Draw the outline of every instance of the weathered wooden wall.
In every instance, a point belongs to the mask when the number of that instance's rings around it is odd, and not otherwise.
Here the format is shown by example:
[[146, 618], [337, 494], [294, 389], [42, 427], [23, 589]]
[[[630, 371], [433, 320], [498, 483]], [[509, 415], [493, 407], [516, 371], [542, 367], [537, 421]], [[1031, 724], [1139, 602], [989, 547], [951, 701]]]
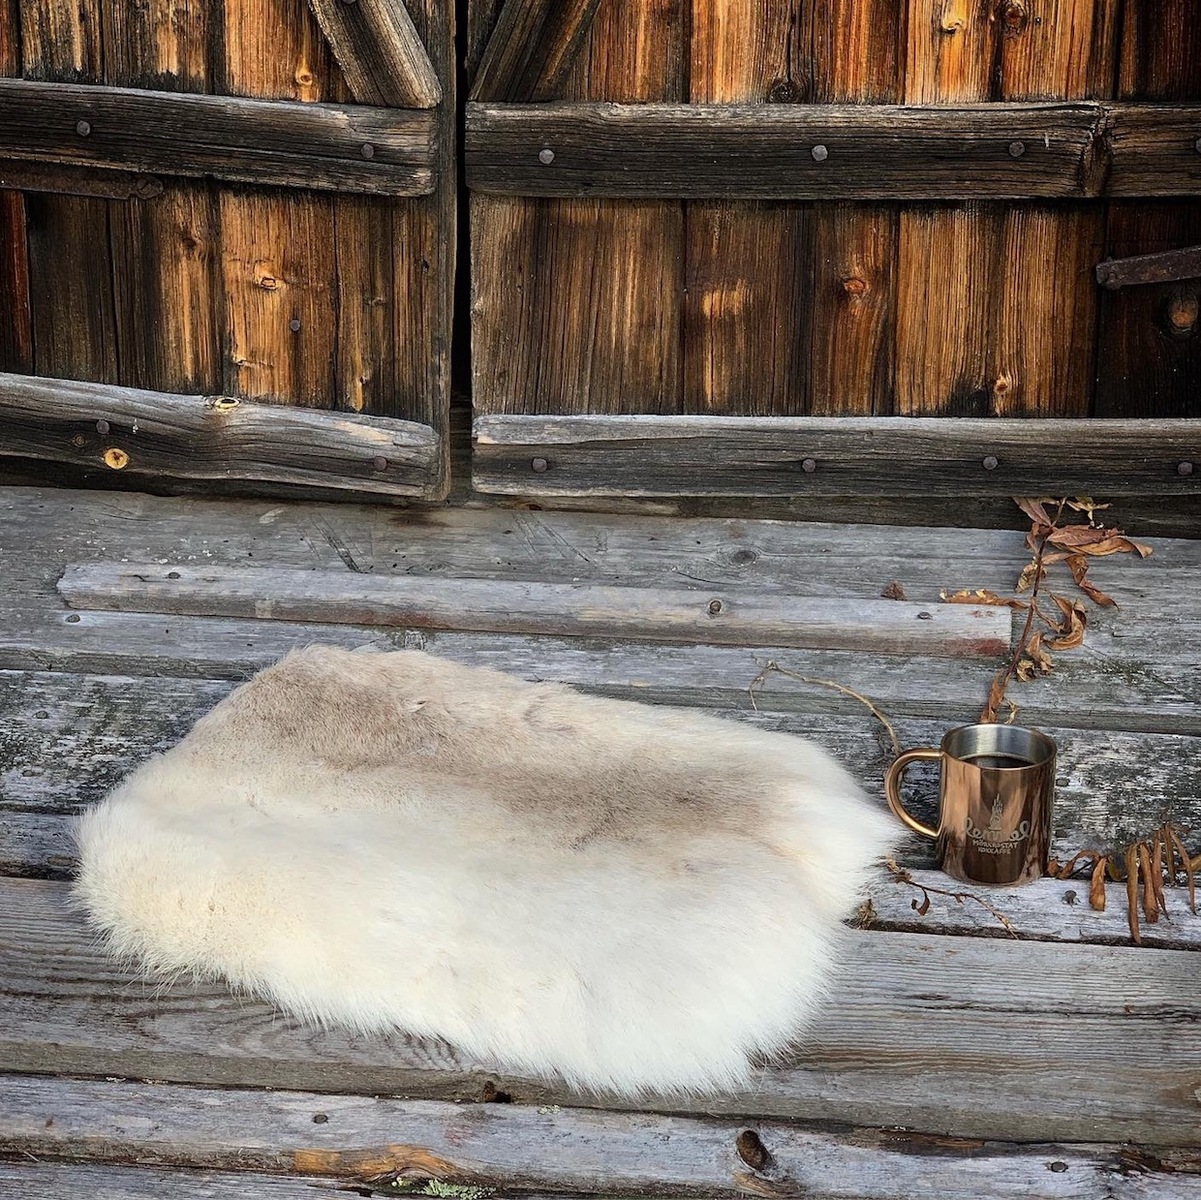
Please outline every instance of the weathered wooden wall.
[[[977, 416], [1198, 415], [1197, 284], [1136, 287], [1102, 296], [1093, 272], [1100, 260], [1201, 242], [1201, 200], [954, 200], [929, 202], [537, 197], [488, 191], [472, 194], [475, 405], [484, 414], [970, 415]], [[1201, 12], [1191, 0], [1007, 0], [807, 0], [574, 3], [556, 26], [534, 19], [546, 2], [471, 0], [471, 62], [479, 62], [472, 98], [491, 104], [555, 100], [764, 105], [854, 104], [963, 105], [1001, 102], [1201, 100]], [[523, 53], [499, 51], [517, 28], [527, 37]]]
[[[432, 193], [404, 198], [136, 174], [122, 192], [117, 172], [77, 165], [0, 163], [23, 190], [0, 192], [0, 371], [114, 383], [165, 393], [227, 394], [261, 401], [395, 417], [444, 429], [449, 398], [449, 348], [455, 243], [453, 0], [408, 0], [407, 9], [367, 1], [345, 16], [324, 0], [147, 0], [134, 6], [115, 0], [0, 0], [0, 74], [45, 81], [293, 101], [432, 108], [442, 96]], [[410, 61], [390, 60], [366, 31], [374, 20], [409, 25], [409, 17], [434, 69], [417, 47]], [[343, 71], [332, 42], [357, 57]]]

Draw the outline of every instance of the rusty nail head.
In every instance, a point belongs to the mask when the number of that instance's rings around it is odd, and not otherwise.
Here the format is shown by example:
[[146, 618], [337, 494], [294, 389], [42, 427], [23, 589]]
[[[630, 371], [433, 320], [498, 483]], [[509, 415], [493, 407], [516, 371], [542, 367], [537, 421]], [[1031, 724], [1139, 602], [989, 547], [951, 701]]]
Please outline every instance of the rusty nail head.
[[720, 599], [714, 598], [708, 604], [708, 611], [709, 615], [714, 616], [719, 615], [723, 608], [723, 604]]
[[297, 318], [292, 318], [289, 322], [289, 329], [293, 332], [299, 332], [301, 328], [301, 321]]
[[550, 165], [555, 159], [555, 154], [553, 150], [548, 147], [539, 151], [538, 158], [540, 163], [544, 165]]
[[172, 580], [177, 580], [181, 578], [180, 572], [176, 571], [171, 571], [167, 573], [167, 579]]
[[99, 419], [96, 423], [96, 432], [102, 435], [107, 434], [110, 430], [110, 425], [108, 421], [104, 419]]
[[81, 119], [76, 124], [75, 128], [78, 135], [86, 137], [91, 134], [91, 126], [89, 122]]
[[532, 470], [536, 473], [543, 473], [547, 471], [549, 464], [545, 458], [539, 457], [535, 457], [530, 464]]
[[372, 460], [372, 469], [378, 472], [386, 471], [388, 463], [386, 458], [382, 456], [375, 456]]
[[1195, 148], [1199, 154], [1201, 152], [1201, 137], [1198, 137], [1195, 143]]
[[995, 470], [999, 464], [999, 460], [994, 455], [987, 455], [982, 461], [982, 465], [985, 470], [990, 471]]
[[918, 620], [928, 620], [933, 619], [933, 614], [928, 611], [921, 611], [916, 615]]
[[1008, 150], [1010, 156], [1016, 159], [1022, 156], [1025, 152], [1026, 147], [1025, 143], [1019, 140], [1016, 140], [1009, 143]]
[[375, 149], [372, 143], [364, 143], [361, 147], [361, 154], [364, 159], [372, 159], [375, 154]]
[[1194, 462], [1186, 460], [1178, 463], [1177, 468], [1178, 475], [1183, 476], [1189, 476], [1193, 474], [1194, 470]]
[[816, 471], [817, 467], [816, 459], [811, 458], [805, 458], [802, 462], [802, 470], [806, 473], [812, 473]]
[[818, 162], [823, 162], [828, 158], [829, 154], [828, 148], [822, 144], [817, 144], [812, 149], [811, 154], [814, 160]]
[[66, 619], [67, 623], [78, 623], [81, 619], [79, 614], [75, 613], [67, 615]]

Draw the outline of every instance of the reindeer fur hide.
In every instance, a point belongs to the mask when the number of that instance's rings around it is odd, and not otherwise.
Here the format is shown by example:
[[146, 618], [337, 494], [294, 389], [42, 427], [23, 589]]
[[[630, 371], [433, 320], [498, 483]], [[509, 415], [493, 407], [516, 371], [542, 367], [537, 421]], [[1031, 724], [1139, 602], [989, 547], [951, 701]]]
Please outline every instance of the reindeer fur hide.
[[304, 1018], [361, 1032], [398, 1031], [439, 1037], [516, 1073], [563, 1077], [578, 1087], [624, 1093], [705, 1091], [745, 1085], [751, 1056], [774, 1056], [800, 1033], [830, 979], [841, 928], [871, 865], [897, 836], [893, 821], [864, 800], [848, 773], [806, 740], [703, 715], [581, 695], [561, 685], [529, 682], [411, 652], [373, 654], [314, 647], [290, 654], [221, 701], [177, 746], [140, 767], [80, 821], [77, 896], [116, 954], [135, 957], [153, 970], [223, 978]]

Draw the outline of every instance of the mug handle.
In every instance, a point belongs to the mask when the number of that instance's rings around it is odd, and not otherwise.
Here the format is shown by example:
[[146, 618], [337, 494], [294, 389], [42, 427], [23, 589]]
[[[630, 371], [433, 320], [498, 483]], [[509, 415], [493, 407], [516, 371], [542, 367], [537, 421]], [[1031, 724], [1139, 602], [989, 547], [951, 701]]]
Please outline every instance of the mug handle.
[[910, 750], [903, 753], [892, 763], [886, 775], [885, 786], [886, 797], [891, 810], [908, 828], [925, 837], [936, 840], [939, 832], [918, 821], [904, 807], [899, 796], [899, 784], [904, 771], [913, 762], [921, 760], [940, 760], [943, 754], [938, 748], [928, 747]]

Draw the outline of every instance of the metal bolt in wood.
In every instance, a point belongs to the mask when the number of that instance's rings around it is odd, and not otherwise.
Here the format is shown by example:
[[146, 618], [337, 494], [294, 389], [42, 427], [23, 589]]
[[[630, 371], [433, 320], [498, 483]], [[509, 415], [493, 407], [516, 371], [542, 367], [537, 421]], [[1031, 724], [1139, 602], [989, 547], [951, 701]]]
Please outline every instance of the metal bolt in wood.
[[708, 603], [708, 612], [710, 616], [717, 616], [723, 611], [723, 603], [720, 599], [714, 598]]
[[530, 464], [531, 470], [537, 473], [543, 473], [547, 471], [549, 465], [547, 459], [540, 457], [535, 457]]
[[105, 435], [110, 431], [110, 425], [108, 421], [104, 419], [98, 419], [95, 426], [98, 434]]
[[987, 471], [995, 470], [999, 464], [998, 458], [992, 455], [988, 455], [982, 461], [982, 466]]
[[813, 147], [811, 154], [814, 160], [818, 162], [823, 162], [828, 158], [829, 154], [828, 148], [822, 144], [818, 144]]
[[289, 322], [289, 329], [293, 332], [299, 332], [301, 328], [301, 321], [297, 318], [292, 318]]
[[79, 120], [76, 124], [75, 128], [78, 135], [84, 137], [89, 136], [91, 132], [91, 127], [89, 122], [85, 120]]
[[802, 470], [806, 473], [814, 473], [817, 468], [816, 460], [812, 458], [806, 458], [801, 462]]
[[386, 458], [382, 456], [375, 456], [372, 460], [372, 469], [377, 472], [382, 472], [386, 470], [388, 466], [388, 462]]
[[1190, 476], [1194, 473], [1194, 462], [1185, 460], [1178, 463], [1177, 468], [1177, 474], [1183, 477]]
[[364, 143], [361, 147], [361, 156], [365, 159], [372, 159], [375, 154], [375, 147], [370, 143]]
[[1009, 143], [1008, 150], [1010, 156], [1016, 159], [1024, 155], [1026, 148], [1025, 143], [1019, 140], [1015, 140]]
[[545, 165], [550, 165], [555, 160], [555, 154], [553, 150], [549, 148], [543, 148], [538, 155], [539, 162]]

